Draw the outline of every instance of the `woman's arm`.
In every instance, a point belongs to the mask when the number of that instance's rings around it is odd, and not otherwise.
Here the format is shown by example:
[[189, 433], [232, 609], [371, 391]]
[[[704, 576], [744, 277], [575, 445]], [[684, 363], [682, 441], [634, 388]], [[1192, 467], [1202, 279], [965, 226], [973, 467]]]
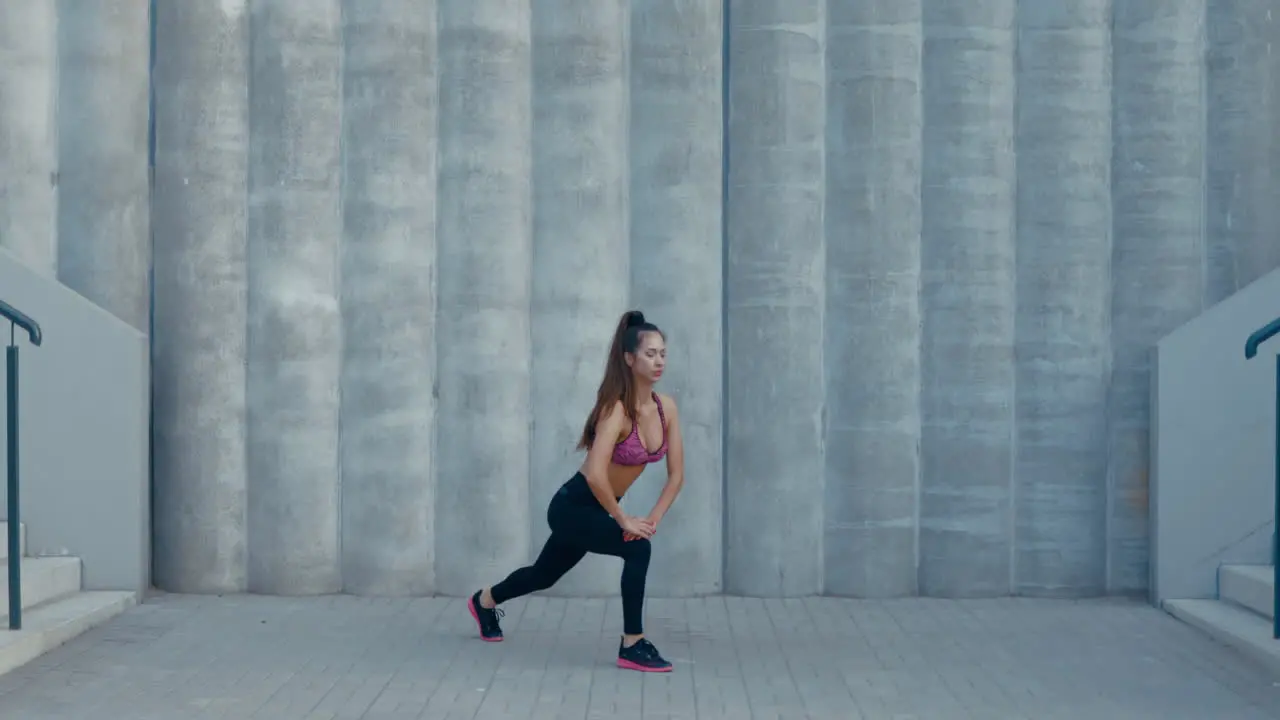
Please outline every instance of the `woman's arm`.
[[647, 518], [656, 527], [670, 508], [681, 490], [684, 479], [683, 444], [678, 409], [673, 398], [663, 396], [663, 405], [667, 410], [668, 428], [667, 481], [656, 504]]
[[608, 481], [608, 468], [614, 447], [627, 420], [623, 408], [623, 404], [619, 401], [601, 418], [597, 422], [594, 439], [588, 452], [585, 464], [587, 483], [593, 494], [613, 519], [621, 525], [625, 517]]

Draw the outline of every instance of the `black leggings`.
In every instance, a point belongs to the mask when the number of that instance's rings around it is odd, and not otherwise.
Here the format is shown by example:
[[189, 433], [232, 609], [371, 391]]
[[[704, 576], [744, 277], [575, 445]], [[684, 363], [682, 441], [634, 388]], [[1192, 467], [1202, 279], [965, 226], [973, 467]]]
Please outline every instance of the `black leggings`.
[[516, 570], [490, 590], [496, 604], [551, 587], [589, 552], [623, 558], [624, 563], [621, 579], [621, 589], [625, 634], [636, 635], [643, 633], [642, 610], [646, 578], [651, 552], [650, 540], [640, 538], [625, 542], [622, 529], [607, 513], [591, 493], [582, 474], [578, 473], [558, 490], [549, 505], [547, 515], [552, 532], [534, 564]]

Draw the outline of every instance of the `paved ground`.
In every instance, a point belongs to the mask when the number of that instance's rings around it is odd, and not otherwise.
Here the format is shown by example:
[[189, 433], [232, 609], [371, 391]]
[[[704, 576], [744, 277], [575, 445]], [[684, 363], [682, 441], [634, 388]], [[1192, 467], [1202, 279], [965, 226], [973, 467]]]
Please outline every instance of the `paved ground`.
[[16, 720], [180, 720], [213, 718], [283, 720], [382, 720], [634, 718], [787, 718], [926, 720], [1025, 718], [1211, 720], [1280, 718], [1280, 684], [1231, 652], [1164, 614], [1142, 604], [1114, 600], [1085, 602], [900, 600], [881, 602], [823, 599], [770, 601], [730, 598], [649, 601], [649, 635], [677, 666], [670, 676], [619, 671], [612, 665], [620, 620], [619, 602], [533, 598], [509, 603], [504, 644], [481, 643], [460, 599], [195, 597], [161, 595], [0, 680], [0, 718]]

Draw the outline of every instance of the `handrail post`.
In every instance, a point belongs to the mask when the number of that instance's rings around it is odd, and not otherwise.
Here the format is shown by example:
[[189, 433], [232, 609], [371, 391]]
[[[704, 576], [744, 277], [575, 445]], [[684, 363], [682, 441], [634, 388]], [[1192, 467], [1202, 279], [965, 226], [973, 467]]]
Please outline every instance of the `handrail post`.
[[15, 325], [11, 322], [9, 344], [6, 350], [7, 460], [7, 476], [8, 614], [10, 630], [21, 630], [21, 587], [20, 516], [19, 512], [18, 375], [19, 351], [14, 337]]
[[20, 526], [19, 502], [18, 353], [16, 330], [20, 328], [27, 334], [29, 343], [38, 348], [42, 343], [42, 333], [39, 325], [36, 321], [0, 299], [0, 317], [10, 323], [9, 342], [6, 353], [7, 481], [7, 545], [9, 630], [20, 630], [22, 621], [21, 613], [22, 609]]

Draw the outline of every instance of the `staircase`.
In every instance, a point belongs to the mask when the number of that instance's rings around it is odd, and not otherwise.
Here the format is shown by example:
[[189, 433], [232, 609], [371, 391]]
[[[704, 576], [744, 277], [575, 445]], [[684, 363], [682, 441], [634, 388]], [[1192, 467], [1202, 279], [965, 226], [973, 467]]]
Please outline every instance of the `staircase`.
[[[34, 659], [119, 614], [136, 602], [135, 592], [82, 592], [80, 559], [75, 557], [26, 557], [26, 524], [20, 526], [21, 548], [22, 630], [8, 631], [8, 587], [7, 572], [0, 571], [0, 674], [6, 673]], [[7, 564], [7, 523], [0, 521], [0, 568]]]
[[1218, 573], [1218, 600], [1165, 600], [1164, 607], [1172, 615], [1205, 632], [1220, 642], [1234, 648], [1264, 665], [1280, 679], [1280, 639], [1273, 639], [1274, 599], [1274, 567], [1270, 565], [1250, 565], [1233, 564], [1220, 566]]
[[149, 341], [144, 335], [48, 275], [36, 272], [0, 248], [0, 329], [5, 356], [0, 365], [0, 499], [0, 519], [19, 524], [14, 537], [21, 578], [21, 623], [9, 623], [8, 523], [0, 522], [0, 635], [0, 674], [9, 672], [117, 615], [138, 601], [149, 584]]

